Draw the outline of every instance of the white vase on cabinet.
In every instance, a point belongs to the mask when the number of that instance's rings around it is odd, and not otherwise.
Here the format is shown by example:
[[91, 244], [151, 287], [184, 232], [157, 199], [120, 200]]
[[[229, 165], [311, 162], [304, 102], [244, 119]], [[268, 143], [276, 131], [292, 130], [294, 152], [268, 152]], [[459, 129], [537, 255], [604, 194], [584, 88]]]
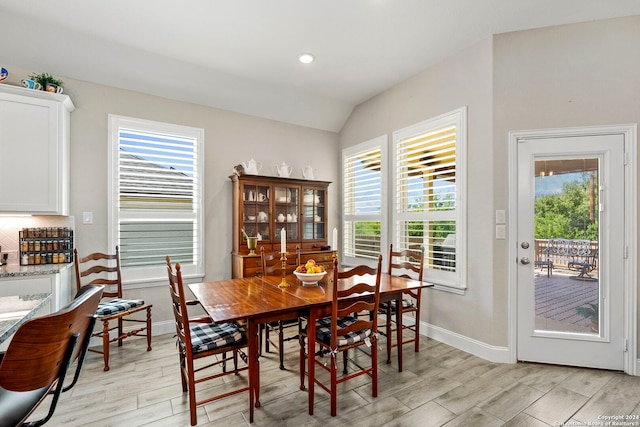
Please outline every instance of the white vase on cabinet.
[[69, 215], [69, 131], [70, 113], [75, 107], [68, 96], [33, 90], [7, 85], [0, 85], [0, 129], [4, 129], [0, 136], [0, 165], [1, 175], [0, 186], [3, 195], [0, 201], [0, 213], [17, 214]]

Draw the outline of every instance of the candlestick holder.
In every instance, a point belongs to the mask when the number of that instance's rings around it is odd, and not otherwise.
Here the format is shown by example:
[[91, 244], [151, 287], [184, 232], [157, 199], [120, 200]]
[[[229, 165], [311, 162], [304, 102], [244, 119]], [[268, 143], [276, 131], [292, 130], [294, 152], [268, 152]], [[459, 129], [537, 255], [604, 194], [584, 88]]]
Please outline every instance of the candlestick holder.
[[338, 250], [333, 250], [332, 253], [332, 260], [334, 260], [334, 259], [338, 258]]
[[282, 264], [282, 278], [281, 282], [278, 286], [279, 288], [283, 288], [291, 286], [286, 282], [286, 270], [287, 260], [286, 253], [283, 252], [280, 259]]

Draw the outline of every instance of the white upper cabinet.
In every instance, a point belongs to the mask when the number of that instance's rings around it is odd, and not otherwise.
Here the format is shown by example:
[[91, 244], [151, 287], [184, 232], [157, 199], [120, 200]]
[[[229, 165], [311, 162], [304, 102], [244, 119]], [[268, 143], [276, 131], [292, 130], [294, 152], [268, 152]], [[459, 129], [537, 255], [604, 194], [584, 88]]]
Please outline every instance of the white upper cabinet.
[[70, 113], [75, 107], [68, 96], [0, 84], [0, 214], [69, 215], [69, 129]]

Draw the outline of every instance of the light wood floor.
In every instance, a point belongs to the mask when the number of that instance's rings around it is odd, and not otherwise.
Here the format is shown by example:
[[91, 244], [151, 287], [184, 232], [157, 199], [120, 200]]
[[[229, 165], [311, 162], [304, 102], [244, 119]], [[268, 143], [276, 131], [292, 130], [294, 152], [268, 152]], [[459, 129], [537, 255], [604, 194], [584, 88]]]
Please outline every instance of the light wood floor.
[[[307, 391], [299, 391], [298, 346], [296, 342], [287, 343], [286, 371], [279, 371], [275, 352], [261, 357], [261, 406], [255, 413], [255, 426], [474, 426], [558, 426], [573, 420], [578, 425], [605, 425], [602, 416], [640, 415], [640, 378], [616, 372], [522, 363], [516, 364], [492, 363], [433, 340], [423, 338], [420, 353], [414, 353], [409, 345], [405, 346], [404, 372], [398, 373], [396, 362], [387, 366], [382, 350], [379, 368], [379, 396], [372, 399], [370, 383], [363, 377], [344, 383], [338, 398], [338, 415], [333, 419], [329, 414], [328, 395], [316, 388], [315, 416], [307, 414]], [[128, 339], [123, 347], [112, 346], [111, 370], [103, 373], [101, 356], [91, 353], [77, 386], [63, 397], [49, 426], [88, 426], [95, 427], [118, 426], [189, 426], [187, 398], [181, 391], [175, 342], [171, 335], [154, 337], [152, 352], [146, 352], [144, 339]], [[198, 408], [198, 426], [248, 426], [248, 395], [243, 393]], [[236, 381], [247, 379], [242, 374]], [[229, 386], [220, 382], [215, 387]]]

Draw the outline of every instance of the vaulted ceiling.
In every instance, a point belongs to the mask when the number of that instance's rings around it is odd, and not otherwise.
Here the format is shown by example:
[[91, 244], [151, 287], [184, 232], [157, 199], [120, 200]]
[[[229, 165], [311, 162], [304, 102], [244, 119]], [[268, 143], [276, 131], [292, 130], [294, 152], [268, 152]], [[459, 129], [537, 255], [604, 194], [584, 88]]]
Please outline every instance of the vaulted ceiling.
[[[0, 61], [36, 71], [123, 88], [338, 133], [355, 106], [451, 55], [493, 34], [540, 27], [640, 14], [640, 0], [252, 0], [121, 0], [99, 1], [75, 0], [3, 0], [0, 4], [0, 25], [2, 37]], [[312, 52], [317, 59], [311, 64], [302, 64], [296, 59], [302, 52]]]

